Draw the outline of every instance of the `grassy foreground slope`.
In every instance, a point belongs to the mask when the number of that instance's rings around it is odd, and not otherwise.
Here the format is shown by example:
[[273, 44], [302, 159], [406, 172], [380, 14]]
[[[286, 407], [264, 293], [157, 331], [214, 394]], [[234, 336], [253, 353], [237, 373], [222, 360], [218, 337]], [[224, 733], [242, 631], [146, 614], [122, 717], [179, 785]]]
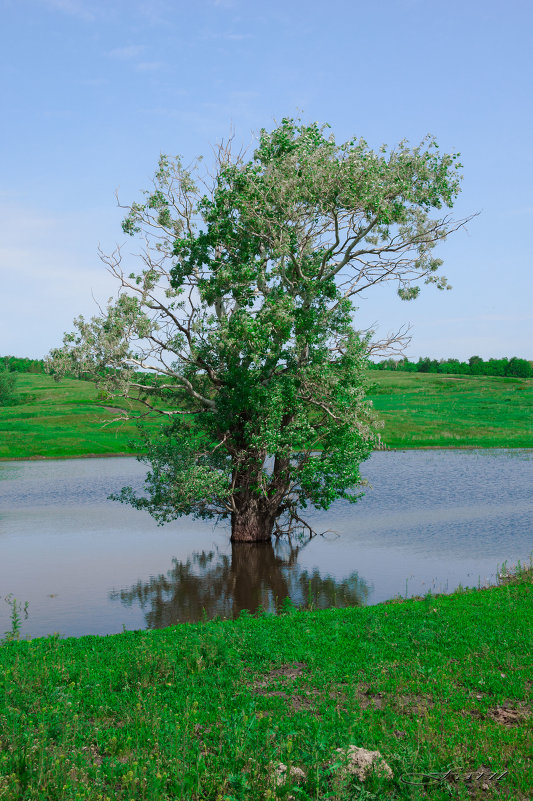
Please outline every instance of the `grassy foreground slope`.
[[[248, 801], [292, 797], [297, 800], [460, 799], [530, 800], [533, 778], [530, 750], [533, 659], [531, 570], [507, 585], [379, 606], [314, 612], [290, 611], [280, 616], [242, 616], [234, 621], [216, 621], [108, 636], [60, 640], [57, 636], [0, 644], [0, 796], [3, 800], [42, 799], [49, 801]], [[336, 751], [353, 745], [381, 753], [394, 774], [391, 778], [372, 775], [363, 782], [343, 771], [343, 757]], [[300, 768], [300, 777], [276, 787], [275, 765]]]
[[[533, 380], [516, 378], [470, 377], [433, 374], [371, 371], [370, 378], [374, 386], [370, 396], [385, 425], [382, 435], [384, 443], [391, 448], [448, 447], [533, 447]], [[19, 405], [0, 408], [0, 458], [60, 457], [133, 453], [130, 442], [137, 432], [131, 423], [110, 423], [117, 413], [105, 406], [105, 401], [99, 400], [94, 384], [75, 380], [65, 380], [58, 384], [46, 375], [18, 374], [17, 389], [25, 402]], [[156, 416], [154, 426], [161, 422]]]

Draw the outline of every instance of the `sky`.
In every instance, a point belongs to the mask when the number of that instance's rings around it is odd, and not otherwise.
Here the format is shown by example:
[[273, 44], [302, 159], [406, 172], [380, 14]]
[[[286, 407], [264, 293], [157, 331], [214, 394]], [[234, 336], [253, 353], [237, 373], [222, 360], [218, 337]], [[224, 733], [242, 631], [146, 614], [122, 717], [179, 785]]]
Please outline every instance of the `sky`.
[[461, 152], [463, 188], [452, 210], [455, 219], [480, 214], [436, 249], [453, 290], [444, 292], [427, 285], [415, 301], [401, 302], [392, 284], [374, 289], [358, 300], [355, 328], [375, 327], [380, 338], [404, 324], [412, 325], [408, 358], [533, 357], [533, 275], [530, 237], [533, 230], [533, 3], [529, 0], [379, 0], [373, 3], [356, 0], [101, 0], [0, 0], [0, 354], [41, 358], [57, 346], [77, 315], [92, 316], [115, 292], [115, 283], [98, 257], [98, 246], [108, 253], [122, 243], [135, 250], [120, 228], [124, 212], [117, 208], [115, 191], [124, 203], [141, 199], [141, 191], [150, 187], [160, 153], [182, 156], [186, 164], [200, 154], [208, 166], [215, 145], [234, 131], [236, 147], [243, 145], [251, 156], [259, 129], [272, 130], [283, 117], [301, 117], [303, 122], [329, 123], [338, 144], [362, 136], [374, 149], [406, 139], [416, 147], [428, 132], [437, 138], [441, 152]]

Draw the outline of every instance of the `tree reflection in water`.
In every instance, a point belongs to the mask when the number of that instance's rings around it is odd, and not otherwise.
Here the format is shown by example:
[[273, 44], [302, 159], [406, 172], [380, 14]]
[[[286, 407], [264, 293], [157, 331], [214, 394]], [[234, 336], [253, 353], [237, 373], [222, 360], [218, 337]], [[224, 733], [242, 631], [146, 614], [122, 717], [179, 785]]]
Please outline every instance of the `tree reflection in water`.
[[322, 577], [317, 569], [310, 573], [298, 569], [297, 556], [302, 547], [277, 541], [276, 546], [271, 543], [237, 543], [232, 545], [231, 556], [214, 551], [194, 553], [185, 563], [174, 559], [172, 569], [164, 576], [152, 577], [147, 581], [140, 581], [130, 589], [111, 592], [110, 599], [119, 599], [126, 607], [138, 603], [145, 612], [147, 629], [160, 628], [182, 622], [194, 622], [204, 618], [210, 619], [216, 616], [227, 618], [237, 617], [243, 610], [277, 612], [287, 597], [298, 607], [323, 609], [333, 607], [361, 606], [368, 595], [368, 585], [355, 573], [340, 582], [329, 576]]

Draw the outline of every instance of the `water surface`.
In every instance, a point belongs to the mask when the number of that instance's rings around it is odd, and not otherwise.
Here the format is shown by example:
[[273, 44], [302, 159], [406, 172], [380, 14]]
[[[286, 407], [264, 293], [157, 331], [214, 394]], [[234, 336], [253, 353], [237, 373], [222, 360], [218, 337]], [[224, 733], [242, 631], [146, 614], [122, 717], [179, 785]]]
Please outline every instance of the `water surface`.
[[[184, 518], [159, 528], [148, 514], [106, 499], [126, 484], [141, 488], [146, 468], [132, 458], [0, 462], [0, 594], [30, 602], [22, 636], [108, 634], [127, 629], [152, 628], [219, 615], [231, 617], [260, 605], [273, 611], [288, 596], [298, 605], [310, 600], [319, 607], [377, 603], [397, 596], [452, 591], [460, 584], [471, 586], [495, 581], [498, 564], [527, 560], [533, 550], [533, 452], [516, 450], [375, 452], [361, 470], [373, 486], [355, 506], [339, 500], [327, 511], [307, 513], [315, 529], [331, 532], [299, 548], [280, 543], [273, 546], [230, 546], [227, 525]], [[10, 608], [0, 600], [0, 635], [10, 627]]]

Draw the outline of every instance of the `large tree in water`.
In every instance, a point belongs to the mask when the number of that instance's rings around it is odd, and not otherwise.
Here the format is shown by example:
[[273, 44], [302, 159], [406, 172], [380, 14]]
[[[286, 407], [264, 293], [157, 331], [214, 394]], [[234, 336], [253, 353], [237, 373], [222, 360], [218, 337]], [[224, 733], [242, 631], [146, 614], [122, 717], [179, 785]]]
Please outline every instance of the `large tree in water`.
[[[142, 497], [125, 487], [119, 498], [165, 522], [183, 515], [230, 520], [233, 542], [266, 541], [276, 534], [308, 526], [301, 514], [308, 505], [325, 510], [339, 497], [356, 502], [362, 482], [359, 467], [379, 441], [370, 401], [365, 400], [365, 369], [370, 352], [399, 342], [401, 335], [381, 344], [353, 328], [354, 298], [375, 285], [390, 281], [404, 301], [417, 297], [421, 282], [447, 288], [433, 246], [467, 221], [431, 215], [432, 210], [451, 205], [459, 190], [457, 154], [440, 154], [432, 137], [412, 149], [403, 141], [395, 149], [373, 152], [364, 140], [352, 140], [340, 146], [317, 125], [286, 118], [270, 133], [262, 128], [252, 161], [231, 153], [231, 140], [215, 149], [216, 169], [208, 184], [198, 177], [198, 162], [186, 169], [179, 158], [161, 157], [151, 190], [129, 207], [122, 230], [144, 241], [136, 272], [123, 264], [120, 247], [110, 256], [100, 255], [118, 282], [118, 295], [97, 318], [75, 320], [76, 332], [65, 336], [63, 347], [51, 352], [49, 366], [59, 380], [66, 372], [97, 381], [107, 394], [132, 399], [130, 416], [137, 416], [144, 433], [142, 458], [150, 467]], [[154, 430], [153, 415], [160, 415], [161, 425]]]

